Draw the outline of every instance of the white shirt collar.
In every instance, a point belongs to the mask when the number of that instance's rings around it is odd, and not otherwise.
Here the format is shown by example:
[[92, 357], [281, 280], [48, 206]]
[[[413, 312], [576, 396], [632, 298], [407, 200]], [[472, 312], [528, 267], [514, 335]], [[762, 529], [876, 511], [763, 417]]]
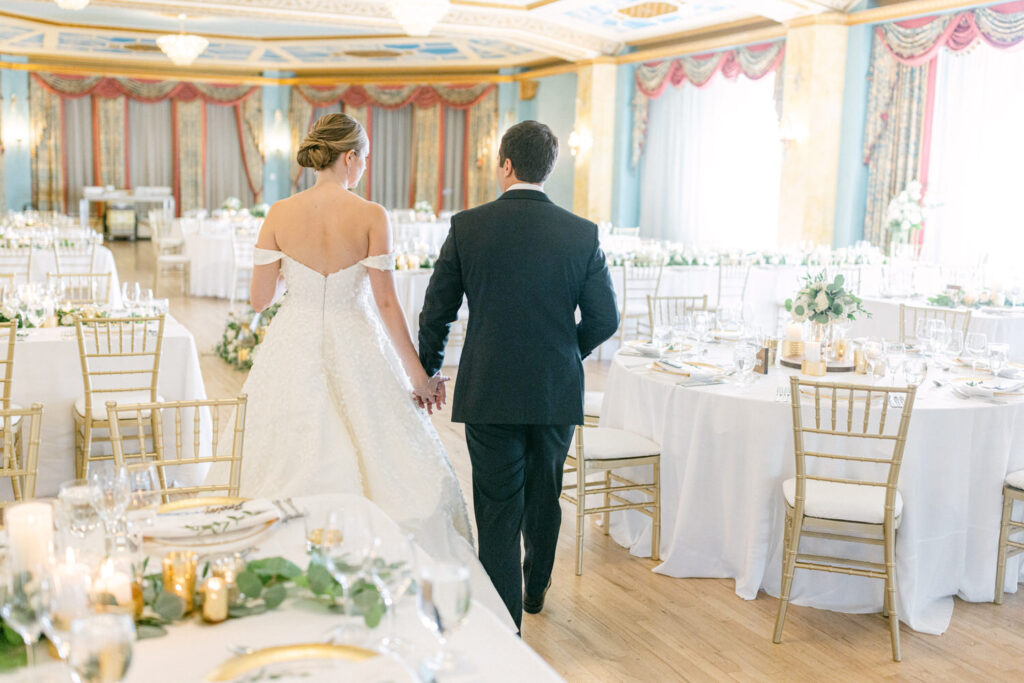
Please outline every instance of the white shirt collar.
[[544, 192], [542, 185], [520, 182], [512, 185], [505, 191], [520, 190], [531, 190], [540, 192]]

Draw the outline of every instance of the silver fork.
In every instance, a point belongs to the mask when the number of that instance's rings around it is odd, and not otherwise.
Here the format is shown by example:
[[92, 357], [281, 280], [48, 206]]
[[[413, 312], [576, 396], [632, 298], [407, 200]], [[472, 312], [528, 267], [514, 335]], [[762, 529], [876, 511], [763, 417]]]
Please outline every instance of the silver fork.
[[901, 394], [890, 394], [889, 399], [889, 403], [892, 408], [900, 409], [904, 407], [905, 403], [905, 395]]
[[791, 388], [787, 386], [778, 386], [776, 394], [776, 402], [782, 403], [787, 402], [791, 400]]

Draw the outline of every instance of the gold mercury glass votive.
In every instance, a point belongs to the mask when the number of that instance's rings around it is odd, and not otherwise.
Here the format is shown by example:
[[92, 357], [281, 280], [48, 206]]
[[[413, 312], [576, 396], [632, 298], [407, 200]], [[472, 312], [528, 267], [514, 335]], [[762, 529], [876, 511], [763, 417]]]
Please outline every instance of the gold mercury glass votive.
[[204, 582], [202, 589], [203, 596], [202, 617], [206, 623], [219, 623], [227, 620], [229, 608], [229, 589], [226, 581], [220, 577], [212, 576]]
[[163, 591], [183, 598], [186, 614], [194, 610], [194, 596], [196, 584], [196, 572], [198, 556], [194, 551], [172, 551], [167, 554], [162, 561], [163, 577]]
[[804, 345], [803, 341], [783, 340], [781, 344], [781, 353], [784, 358], [801, 357], [804, 352]]
[[238, 553], [218, 558], [210, 564], [210, 576], [222, 579], [228, 592], [229, 604], [238, 604], [241, 600], [241, 594], [237, 584], [237, 577], [246, 567], [246, 562]]

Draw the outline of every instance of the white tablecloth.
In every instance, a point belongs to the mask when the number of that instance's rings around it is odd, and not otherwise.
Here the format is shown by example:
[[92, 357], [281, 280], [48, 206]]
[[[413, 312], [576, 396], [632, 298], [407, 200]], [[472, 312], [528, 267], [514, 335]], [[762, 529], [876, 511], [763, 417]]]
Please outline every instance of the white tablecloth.
[[[629, 430], [662, 443], [662, 563], [654, 571], [674, 577], [735, 577], [737, 594], [753, 600], [761, 588], [776, 596], [780, 587], [784, 509], [780, 482], [795, 475], [791, 405], [775, 401], [776, 389], [793, 371], [777, 368], [744, 391], [732, 384], [695, 388], [680, 388], [675, 377], [645, 370], [651, 360], [619, 354], [614, 359], [606, 385], [601, 425]], [[922, 389], [914, 410], [899, 482], [906, 506], [896, 540], [900, 619], [918, 631], [940, 634], [949, 626], [955, 594], [968, 601], [992, 601], [1004, 475], [1024, 465], [1024, 398], [1000, 406], [956, 399], [945, 389], [937, 389], [929, 380]], [[880, 612], [882, 604], [882, 581], [804, 571], [796, 574], [792, 597], [796, 604], [856, 613]], [[612, 523], [612, 536], [639, 556], [650, 555], [650, 519], [635, 513], [619, 513]], [[1015, 557], [1007, 569], [1007, 590], [1014, 592], [1022, 564]], [[711, 361], [731, 367], [731, 353], [723, 345], [710, 354]], [[835, 381], [861, 381], [864, 376], [838, 375]]]
[[450, 224], [447, 220], [434, 222], [403, 222], [397, 221], [392, 224], [393, 241], [398, 249], [416, 251], [418, 246], [425, 247], [427, 251], [434, 254], [438, 253], [448, 235]]
[[185, 253], [190, 257], [190, 295], [223, 298], [231, 298], [233, 267], [232, 225], [230, 221], [215, 221], [205, 220], [201, 230], [187, 224], [183, 224], [183, 234], [185, 242]]
[[[110, 290], [108, 302], [111, 307], [118, 308], [122, 305], [118, 272], [112, 252], [107, 247], [97, 246], [94, 256], [93, 272], [100, 274], [111, 273]], [[57, 273], [56, 257], [52, 250], [48, 248], [33, 251], [32, 259], [30, 282], [46, 283], [47, 273]]]
[[[73, 327], [26, 330], [16, 343], [12, 395], [12, 401], [26, 407], [35, 402], [44, 403], [36, 495], [40, 497], [56, 495], [60, 483], [74, 478], [74, 428], [71, 410], [75, 400], [84, 394], [79, 351]], [[191, 333], [168, 315], [165, 326], [158, 390], [163, 399], [168, 401], [206, 398], [195, 342]], [[178, 478], [183, 482], [192, 479], [187, 473]], [[206, 470], [194, 474], [200, 481]], [[9, 496], [9, 490], [5, 487], [0, 495]]]
[[[1010, 357], [1015, 360], [1024, 360], [1024, 308], [1010, 309], [989, 310], [972, 310], [969, 332], [984, 333], [990, 343], [999, 342], [1010, 344]], [[916, 306], [928, 306], [927, 301], [920, 299], [897, 299], [865, 298], [864, 307], [873, 314], [871, 318], [863, 317], [854, 323], [850, 334], [854, 336], [875, 336], [892, 339], [898, 337], [899, 317], [899, 308], [901, 303]]]
[[[433, 273], [433, 269], [416, 269], [395, 272], [396, 291], [406, 319], [413, 342], [417, 345], [419, 328], [419, 317], [422, 310], [429, 281]], [[461, 354], [461, 346], [448, 345], [445, 358], [445, 365], [457, 365]], [[468, 308], [465, 303], [458, 317], [464, 321], [468, 319]]]

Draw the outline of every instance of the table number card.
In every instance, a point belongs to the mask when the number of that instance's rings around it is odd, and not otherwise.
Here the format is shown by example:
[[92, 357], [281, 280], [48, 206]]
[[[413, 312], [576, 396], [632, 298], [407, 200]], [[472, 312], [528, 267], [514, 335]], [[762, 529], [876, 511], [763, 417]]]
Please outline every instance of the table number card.
[[756, 360], [753, 372], [767, 375], [770, 367], [772, 363], [770, 359], [771, 351], [768, 347], [762, 347], [757, 351]]

